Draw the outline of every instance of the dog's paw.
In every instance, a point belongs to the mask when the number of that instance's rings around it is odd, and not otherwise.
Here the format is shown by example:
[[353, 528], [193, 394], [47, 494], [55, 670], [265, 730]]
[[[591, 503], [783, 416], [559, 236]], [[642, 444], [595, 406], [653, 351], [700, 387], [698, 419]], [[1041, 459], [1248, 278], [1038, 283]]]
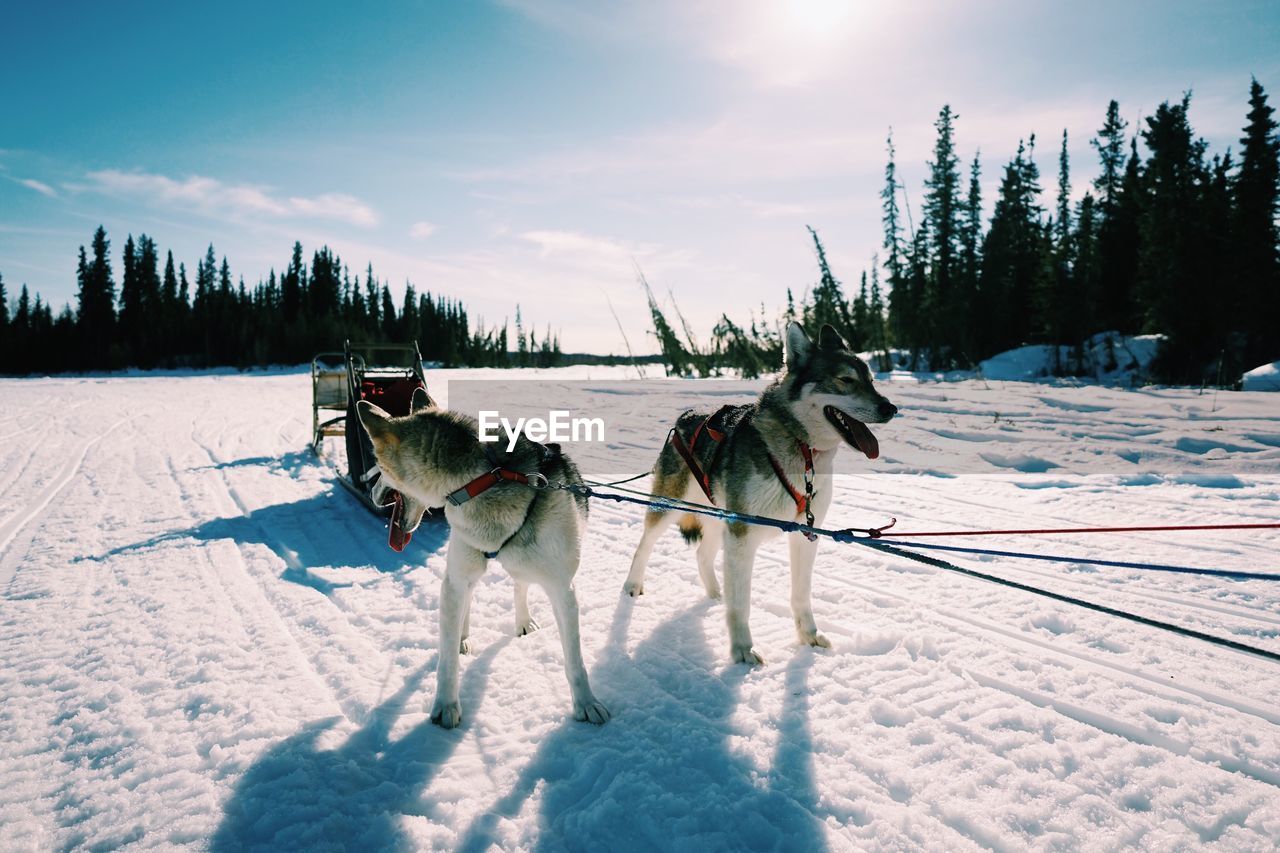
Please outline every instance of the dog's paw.
[[455, 728], [461, 722], [461, 711], [459, 702], [441, 703], [438, 699], [431, 711], [431, 721], [445, 729]]
[[516, 629], [516, 637], [525, 636], [539, 629], [539, 624], [531, 618], [526, 622], [517, 624]]
[[598, 725], [603, 725], [611, 718], [611, 714], [603, 705], [593, 698], [583, 704], [574, 704], [574, 716], [577, 721], [583, 721]]
[[463, 655], [470, 655], [472, 651], [472, 647], [468, 638], [463, 638], [460, 643], [459, 652]]
[[720, 600], [722, 596], [720, 588], [718, 585], [707, 586], [705, 590], [709, 599], [714, 600]]
[[815, 632], [811, 635], [805, 635], [801, 638], [804, 643], [810, 646], [820, 648], [831, 648], [832, 645], [829, 639], [819, 632]]
[[752, 666], [764, 664], [763, 658], [750, 647], [735, 647], [731, 649], [731, 657], [734, 663], [743, 663]]
[[632, 597], [636, 597], [644, 594], [643, 582], [635, 582], [628, 580], [623, 587], [623, 592]]

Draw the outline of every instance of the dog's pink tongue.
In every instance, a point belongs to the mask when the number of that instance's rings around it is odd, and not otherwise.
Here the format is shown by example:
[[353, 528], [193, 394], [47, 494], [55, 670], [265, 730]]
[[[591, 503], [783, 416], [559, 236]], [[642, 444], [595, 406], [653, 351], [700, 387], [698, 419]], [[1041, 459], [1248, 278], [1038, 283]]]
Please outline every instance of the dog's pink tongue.
[[393, 491], [390, 495], [393, 501], [391, 517], [389, 527], [388, 544], [391, 549], [397, 552], [402, 552], [411, 539], [413, 534], [402, 530], [401, 525], [404, 504], [402, 495], [397, 491]]
[[850, 419], [852, 427], [852, 433], [858, 449], [862, 451], [869, 459], [876, 459], [879, 454], [878, 441], [864, 423]]

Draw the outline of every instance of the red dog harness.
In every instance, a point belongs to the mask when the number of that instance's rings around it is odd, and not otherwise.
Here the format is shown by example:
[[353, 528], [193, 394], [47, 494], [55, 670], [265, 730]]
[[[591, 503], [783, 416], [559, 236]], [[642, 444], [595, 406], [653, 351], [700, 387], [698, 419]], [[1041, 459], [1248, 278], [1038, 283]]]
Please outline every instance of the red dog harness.
[[[716, 505], [711, 486], [710, 470], [714, 468], [730, 430], [744, 419], [741, 410], [748, 407], [726, 405], [700, 422], [694, 431], [689, 442], [685, 442], [675, 427], [670, 431], [669, 439], [675, 449], [685, 462], [703, 492], [712, 505]], [[768, 459], [777, 477], [796, 505], [797, 514], [805, 514], [809, 508], [808, 497], [791, 483], [780, 463], [772, 454], [768, 454]], [[713, 445], [709, 464], [704, 469], [693, 452], [704, 434]], [[804, 441], [796, 441], [804, 461], [806, 480], [810, 482], [814, 471], [813, 451]], [[730, 423], [733, 414], [741, 415]]]
[[454, 491], [446, 495], [446, 499], [452, 506], [459, 506], [478, 496], [504, 480], [521, 484], [528, 485], [530, 481], [528, 476], [520, 472], [498, 467], [496, 467], [473, 479]]
[[[495, 465], [492, 469], [478, 476], [452, 492], [446, 495], [446, 499], [452, 506], [459, 506], [477, 497], [486, 491], [504, 481], [530, 486], [537, 492], [544, 489], [549, 485], [546, 471], [538, 471], [527, 474], [504, 467], [486, 450], [486, 457]], [[491, 551], [482, 552], [487, 559], [494, 559], [503, 548], [522, 530], [537, 499], [537, 493], [527, 506], [524, 520], [497, 548]], [[540, 464], [544, 469], [561, 455], [559, 444], [536, 445], [541, 448], [543, 458]]]

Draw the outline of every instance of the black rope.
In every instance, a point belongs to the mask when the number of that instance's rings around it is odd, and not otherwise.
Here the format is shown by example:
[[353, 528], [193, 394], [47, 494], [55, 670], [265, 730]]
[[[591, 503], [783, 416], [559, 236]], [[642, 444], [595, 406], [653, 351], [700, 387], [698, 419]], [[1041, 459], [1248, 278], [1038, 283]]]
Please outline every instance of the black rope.
[[1141, 570], [1214, 576], [1242, 580], [1259, 580], [1280, 581], [1280, 574], [1205, 568], [1160, 564], [1108, 560], [1075, 556], [1050, 555], [956, 546], [951, 546], [909, 541], [894, 541], [898, 546], [933, 550], [1054, 562], [1064, 562]]
[[645, 471], [628, 478], [609, 482], [593, 482], [593, 485], [600, 487], [612, 487], [621, 485], [635, 481], [649, 475], [652, 471]]
[[1008, 587], [1028, 592], [1102, 613], [1231, 649], [1256, 655], [1275, 662], [1280, 662], [1280, 653], [1166, 622], [1158, 620], [1025, 584], [1005, 578], [961, 567], [940, 559], [902, 550], [878, 540], [854, 540], [868, 547], [942, 569]]
[[[787, 532], [810, 533], [830, 538], [835, 541], [852, 543], [944, 570], [1037, 595], [1237, 651], [1253, 654], [1280, 664], [1280, 653], [1170, 623], [1121, 610], [987, 573], [961, 567], [942, 559], [905, 550], [894, 545], [869, 537], [868, 532], [852, 528], [837, 530], [820, 528], [792, 521], [786, 521], [710, 507], [693, 506], [683, 501], [654, 497], [647, 499], [622, 494], [600, 493], [586, 485], [551, 483], [551, 487], [564, 489], [586, 497], [638, 504], [653, 508], [693, 513], [741, 523], [772, 527]], [[964, 550], [948, 546], [930, 546], [933, 549]], [[922, 547], [915, 542], [911, 547]]]

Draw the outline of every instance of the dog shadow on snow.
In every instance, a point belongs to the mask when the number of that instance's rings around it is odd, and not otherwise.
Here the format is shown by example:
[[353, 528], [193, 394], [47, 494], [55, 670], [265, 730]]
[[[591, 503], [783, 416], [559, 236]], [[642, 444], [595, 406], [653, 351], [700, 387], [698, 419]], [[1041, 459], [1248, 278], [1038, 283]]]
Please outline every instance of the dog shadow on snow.
[[206, 520], [185, 529], [174, 530], [140, 541], [108, 550], [100, 556], [81, 558], [98, 560], [159, 547], [192, 538], [204, 542], [231, 540], [238, 544], [262, 544], [278, 555], [287, 567], [280, 576], [285, 580], [314, 588], [326, 595], [348, 583], [324, 579], [308, 570], [312, 567], [372, 567], [381, 572], [394, 572], [423, 565], [426, 555], [442, 549], [448, 539], [448, 525], [442, 516], [425, 517], [405, 551], [397, 553], [388, 547], [384, 520], [373, 515], [353, 497], [340, 488], [296, 501], [265, 506], [242, 514]]
[[[706, 642], [703, 623], [710, 606], [702, 603], [672, 617], [628, 654], [626, 638], [634, 601], [620, 600], [607, 645], [591, 675], [595, 687], [616, 715], [605, 727], [595, 727], [566, 718], [518, 773], [510, 788], [459, 833], [450, 847], [465, 851], [529, 846], [541, 850], [658, 849], [827, 849], [813, 775], [807, 680], [815, 653], [806, 647], [795, 652], [786, 669], [784, 698], [766, 774], [735, 750], [734, 742], [753, 743], [752, 732], [739, 730], [732, 719], [744, 681], [753, 676], [745, 666], [723, 667]], [[319, 748], [318, 740], [336, 721], [322, 721], [272, 747], [245, 772], [225, 806], [224, 818], [210, 844], [214, 852], [251, 849], [403, 849], [414, 844], [398, 826], [403, 814], [445, 823], [454, 818], [456, 804], [435, 804], [421, 795], [443, 771], [468, 730], [445, 733], [425, 718], [393, 742], [388, 735], [407, 702], [427, 703], [432, 688], [423, 684], [435, 661], [415, 672], [396, 694], [372, 711], [367, 724], [334, 749]], [[502, 640], [465, 665], [460, 697], [471, 718], [492, 712], [482, 701], [494, 658], [512, 641]], [[518, 836], [508, 822], [524, 810], [538, 796], [537, 837]], [[489, 795], [485, 786], [457, 792], [470, 804], [481, 807]], [[488, 767], [486, 779], [501, 778], [501, 767]]]
[[[544, 740], [508, 791], [459, 836], [454, 849], [470, 851], [532, 845], [541, 850], [668, 849], [675, 845], [690, 849], [827, 849], [814, 779], [807, 682], [816, 651], [807, 647], [796, 650], [786, 668], [782, 710], [772, 735], [777, 738], [764, 775], [733, 746], [768, 741], [766, 733], [740, 730], [732, 720], [743, 684], [754, 671], [739, 665], [725, 666], [705, 641], [704, 619], [712, 603], [698, 604], [661, 624], [628, 655], [625, 642], [635, 601], [623, 595], [617, 607], [607, 646], [590, 675], [594, 686], [615, 715], [602, 729], [569, 720]], [[537, 840], [505, 837], [503, 822], [518, 815], [536, 793], [541, 799]]]
[[[337, 717], [319, 721], [270, 748], [244, 773], [225, 805], [223, 819], [209, 843], [212, 853], [251, 850], [386, 850], [406, 847], [396, 822], [403, 813], [424, 814], [420, 794], [444, 767], [462, 739], [460, 734], [441, 731], [424, 713], [420, 722], [394, 741], [389, 734], [408, 703], [420, 706], [425, 699], [423, 683], [436, 666], [434, 660], [413, 673], [398, 691], [371, 711], [365, 724], [334, 750], [319, 747], [318, 740], [338, 722]], [[467, 708], [483, 713], [483, 697], [493, 660], [511, 640], [502, 640], [471, 661], [460, 682], [460, 695]]]

